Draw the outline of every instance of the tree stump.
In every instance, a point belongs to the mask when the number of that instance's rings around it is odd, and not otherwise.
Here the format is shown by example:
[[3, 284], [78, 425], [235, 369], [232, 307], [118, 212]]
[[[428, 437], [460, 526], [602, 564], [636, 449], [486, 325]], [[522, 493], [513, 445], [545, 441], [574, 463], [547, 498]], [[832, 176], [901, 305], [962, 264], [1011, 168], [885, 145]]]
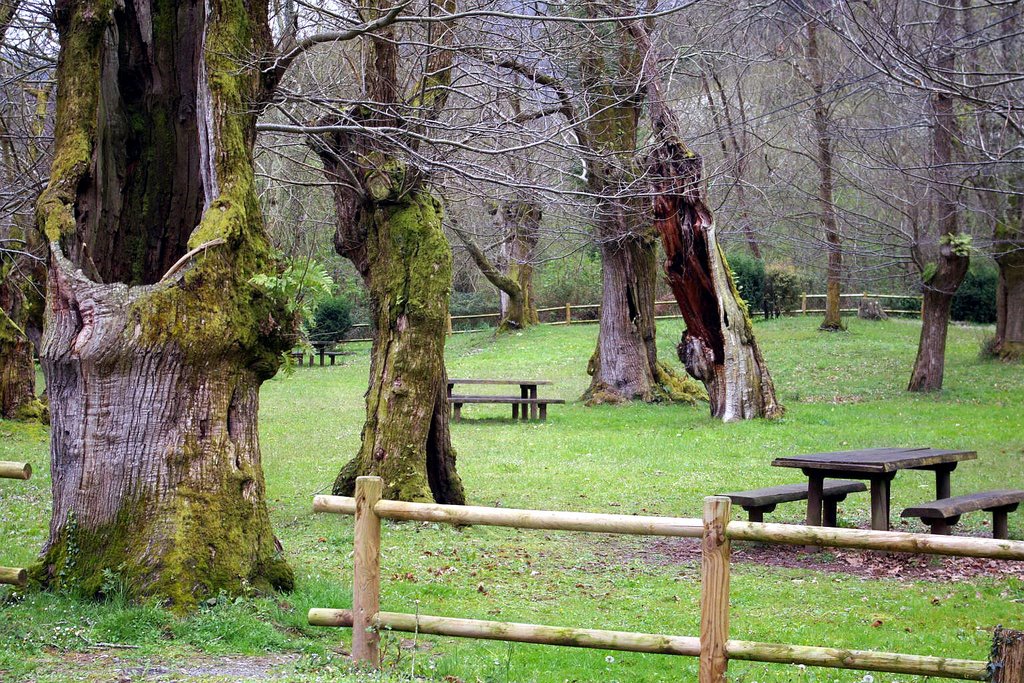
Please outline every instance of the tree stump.
[[878, 300], [866, 298], [862, 298], [859, 303], [858, 308], [858, 318], [868, 320], [887, 320], [888, 316], [885, 312], [882, 305]]

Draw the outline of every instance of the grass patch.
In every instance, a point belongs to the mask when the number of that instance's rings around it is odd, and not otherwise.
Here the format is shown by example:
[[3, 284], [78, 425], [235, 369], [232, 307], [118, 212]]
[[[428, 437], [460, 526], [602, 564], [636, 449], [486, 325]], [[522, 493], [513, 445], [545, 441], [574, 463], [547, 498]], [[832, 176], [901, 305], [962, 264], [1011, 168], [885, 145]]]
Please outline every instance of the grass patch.
[[[954, 327], [950, 332], [945, 391], [925, 396], [905, 393], [920, 328], [916, 321], [851, 322], [847, 334], [820, 334], [817, 319], [788, 318], [755, 326], [788, 415], [780, 421], [724, 425], [709, 418], [706, 406], [638, 405], [585, 407], [576, 400], [590, 382], [584, 371], [594, 345], [597, 326], [545, 327], [497, 338], [485, 333], [454, 335], [447, 348], [452, 376], [545, 378], [555, 382], [540, 392], [571, 401], [550, 409], [547, 423], [512, 423], [508, 406], [465, 406], [465, 421], [452, 427], [459, 467], [472, 504], [698, 517], [705, 494], [800, 481], [799, 472], [768, 466], [773, 457], [825, 450], [903, 445], [977, 449], [979, 460], [962, 464], [953, 475], [954, 493], [1024, 485], [1024, 373], [1016, 366], [978, 359], [977, 348], [986, 328]], [[438, 680], [448, 675], [464, 681], [695, 681], [696, 662], [685, 658], [385, 634], [388, 674], [359, 677], [344, 659], [350, 633], [310, 627], [304, 621], [308, 607], [350, 607], [352, 520], [310, 513], [311, 496], [328, 490], [337, 471], [358, 448], [368, 367], [368, 345], [352, 345], [338, 367], [304, 368], [266, 383], [262, 395], [261, 436], [271, 518], [298, 577], [294, 594], [217, 600], [190, 617], [178, 620], [157, 606], [86, 602], [63, 595], [26, 595], [0, 587], [0, 680], [110, 680], [110, 665], [77, 659], [98, 652], [96, 642], [132, 646], [114, 651], [121, 668], [157, 663], [183, 671], [193, 659], [272, 658], [271, 673], [282, 680], [406, 680], [412, 675]], [[461, 531], [433, 524], [384, 524], [382, 607], [391, 610], [560, 625], [696, 635], [699, 568], [692, 559], [664, 556], [645, 539], [472, 527]], [[1021, 626], [1024, 578], [952, 576], [940, 583], [738, 563], [733, 580], [732, 631], [736, 638], [986, 659], [994, 625]], [[45, 540], [49, 514], [48, 437], [44, 428], [0, 422], [0, 459], [30, 461], [36, 473], [30, 482], [0, 481], [0, 562], [9, 565], [29, 564]], [[729, 673], [735, 682], [860, 681], [862, 674], [734, 662]], [[931, 499], [935, 477], [929, 472], [900, 472], [893, 484], [893, 510]], [[842, 525], [868, 525], [868, 496], [853, 495], [839, 506]], [[682, 323], [662, 320], [658, 332], [661, 357], [672, 360]], [[987, 514], [965, 515], [961, 533], [988, 534]], [[790, 503], [768, 517], [774, 521], [800, 522], [802, 507]], [[1024, 514], [1011, 514], [1010, 537], [1024, 539]], [[874, 675], [874, 681], [916, 681], [915, 677]], [[925, 530], [918, 522], [901, 528]]]

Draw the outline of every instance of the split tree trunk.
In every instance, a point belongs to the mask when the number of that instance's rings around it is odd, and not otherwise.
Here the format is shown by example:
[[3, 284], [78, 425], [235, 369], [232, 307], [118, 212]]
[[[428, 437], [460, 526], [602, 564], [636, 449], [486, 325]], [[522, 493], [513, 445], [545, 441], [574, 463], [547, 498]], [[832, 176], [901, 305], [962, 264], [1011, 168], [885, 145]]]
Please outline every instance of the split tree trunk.
[[97, 0], [60, 2], [55, 18], [61, 42], [55, 158], [49, 185], [39, 201], [38, 213], [50, 244], [47, 318], [41, 357], [48, 378], [52, 417], [51, 462], [54, 501], [49, 536], [35, 578], [53, 588], [100, 592], [107, 574], [119, 575], [133, 596], [155, 596], [182, 611], [220, 590], [239, 594], [252, 589], [291, 588], [293, 577], [272, 534], [266, 503], [257, 429], [258, 386], [277, 371], [281, 352], [289, 347], [295, 325], [283, 304], [251, 286], [250, 278], [273, 267], [255, 191], [252, 152], [255, 135], [254, 105], [266, 96], [264, 77], [252, 57], [270, 49], [266, 6], [257, 0], [168, 3], [136, 0], [112, 7]]
[[[704, 397], [700, 387], [684, 376], [679, 376], [657, 359], [655, 318], [656, 268], [656, 236], [645, 219], [647, 207], [629, 186], [635, 182], [633, 158], [637, 149], [637, 129], [644, 96], [636, 91], [636, 77], [641, 71], [644, 54], [636, 49], [625, 28], [617, 27], [612, 50], [598, 44], [588, 44], [580, 61], [581, 78], [588, 93], [586, 120], [576, 131], [584, 149], [588, 189], [595, 197], [595, 231], [602, 258], [602, 297], [598, 342], [587, 367], [592, 380], [583, 397], [588, 404], [615, 403], [634, 400], [696, 402]], [[602, 3], [586, 2], [586, 8], [591, 17], [606, 16]], [[614, 52], [615, 62], [609, 65], [604, 52]]]
[[[917, 356], [908, 389], [912, 391], [937, 391], [942, 388], [945, 362], [946, 340], [952, 299], [967, 274], [969, 263], [969, 251], [956, 241], [959, 234], [958, 209], [958, 183], [951, 170], [954, 160], [953, 146], [956, 121], [954, 97], [937, 91], [931, 95], [933, 180], [930, 187], [932, 216], [937, 225], [938, 248], [933, 273], [926, 273], [923, 285], [922, 327]], [[952, 46], [957, 10], [954, 0], [942, 0], [939, 4], [937, 26], [942, 52], [938, 60], [939, 67], [946, 73], [952, 73], [956, 67], [956, 54]]]
[[773, 383], [754, 335], [750, 317], [734, 285], [730, 270], [718, 243], [713, 215], [705, 200], [706, 188], [701, 158], [682, 143], [678, 124], [661, 91], [660, 76], [647, 30], [639, 22], [631, 21], [627, 25], [637, 44], [638, 53], [647, 57], [643, 61], [643, 75], [656, 145], [649, 156], [654, 202], [655, 225], [661, 236], [666, 256], [665, 268], [669, 282], [687, 326], [677, 350], [689, 374], [704, 383], [709, 396], [712, 415], [725, 421], [762, 417], [773, 418], [783, 415], [783, 407], [777, 401]]

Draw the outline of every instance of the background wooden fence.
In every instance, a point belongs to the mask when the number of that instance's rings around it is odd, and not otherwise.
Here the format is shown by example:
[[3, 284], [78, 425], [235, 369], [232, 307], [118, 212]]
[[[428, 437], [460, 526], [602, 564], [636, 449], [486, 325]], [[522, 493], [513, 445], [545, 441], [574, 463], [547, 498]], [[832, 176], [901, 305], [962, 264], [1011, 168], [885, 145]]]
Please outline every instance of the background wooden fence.
[[[965, 680], [986, 680], [998, 683], [1024, 683], [1024, 633], [996, 628], [991, 659], [987, 661], [735, 640], [729, 637], [729, 604], [731, 540], [1005, 559], [1024, 560], [1024, 542], [1004, 540], [735, 521], [731, 520], [731, 503], [727, 497], [706, 497], [703, 519], [652, 517], [409, 503], [381, 499], [384, 482], [378, 477], [358, 477], [355, 497], [315, 496], [314, 511], [355, 516], [353, 609], [310, 609], [307, 619], [311, 625], [354, 628], [352, 653], [355, 660], [379, 667], [379, 629], [437, 635], [699, 657], [699, 683], [724, 683], [729, 659], [911, 674]], [[380, 611], [380, 519], [386, 519], [483, 526], [700, 538], [702, 542], [700, 637], [696, 637], [559, 627]]]
[[[543, 318], [540, 324], [555, 325], [597, 323], [600, 319], [600, 304], [566, 304], [559, 306], [538, 308], [537, 312]], [[479, 331], [479, 328], [458, 329], [460, 324], [476, 321], [493, 321], [496, 325], [500, 318], [500, 312], [494, 312], [449, 316], [449, 332], [454, 334]], [[862, 298], [877, 299], [888, 302], [922, 301], [921, 295], [902, 295], [863, 293], [841, 294], [842, 299], [851, 299], [858, 300]], [[823, 301], [827, 295], [823, 294], [802, 293], [801, 298], [801, 308], [787, 313], [806, 315], [824, 313], [824, 308], [812, 307], [819, 299]], [[357, 335], [338, 343], [344, 343], [373, 341], [368, 335], [370, 327], [367, 323], [358, 323], [349, 328]], [[681, 318], [674, 300], [655, 301], [655, 310], [670, 308], [673, 312], [654, 316], [657, 319], [674, 319]], [[893, 315], [920, 315], [920, 307], [912, 309], [904, 308], [894, 308], [882, 306], [886, 313]], [[841, 308], [841, 313], [857, 313], [857, 306]], [[764, 315], [763, 311], [750, 310], [752, 316]]]
[[[4, 461], [0, 461], [0, 478], [4, 478], [22, 480], [26, 480], [30, 479], [32, 472], [31, 466], [27, 463]], [[0, 566], [0, 584], [7, 584], [21, 586], [27, 584], [27, 571], [23, 568], [16, 568]]]

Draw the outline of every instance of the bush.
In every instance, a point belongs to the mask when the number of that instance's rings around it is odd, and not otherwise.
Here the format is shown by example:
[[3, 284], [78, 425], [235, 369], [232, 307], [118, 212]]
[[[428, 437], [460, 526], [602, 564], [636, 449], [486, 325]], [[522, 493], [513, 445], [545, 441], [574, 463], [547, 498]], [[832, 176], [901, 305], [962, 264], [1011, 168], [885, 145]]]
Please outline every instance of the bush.
[[568, 257], [547, 263], [535, 274], [536, 302], [538, 307], [548, 307], [561, 306], [567, 303], [574, 304], [583, 304], [600, 303], [602, 299], [602, 277], [600, 255], [588, 253], [577, 257]]
[[736, 252], [727, 256], [728, 263], [732, 272], [734, 282], [741, 296], [747, 304], [749, 309], [753, 311], [762, 309], [766, 278], [765, 265], [762, 260], [742, 252]]
[[450, 314], [454, 316], [465, 315], [471, 315], [497, 312], [499, 308], [499, 293], [488, 284], [484, 291], [472, 292], [466, 292], [452, 291], [450, 299]]
[[996, 319], [996, 294], [998, 274], [995, 268], [988, 265], [972, 266], [952, 301], [951, 316], [953, 320], [985, 324], [995, 323]]
[[765, 278], [763, 302], [762, 308], [765, 314], [765, 318], [778, 317], [783, 313], [790, 313], [796, 309], [802, 292], [806, 287], [806, 279], [801, 277], [793, 266], [785, 264], [772, 264], [765, 269]]
[[315, 344], [325, 344], [334, 343], [342, 340], [352, 325], [352, 304], [348, 298], [341, 296], [334, 296], [321, 301], [314, 315], [314, 321], [309, 333], [310, 341]]

